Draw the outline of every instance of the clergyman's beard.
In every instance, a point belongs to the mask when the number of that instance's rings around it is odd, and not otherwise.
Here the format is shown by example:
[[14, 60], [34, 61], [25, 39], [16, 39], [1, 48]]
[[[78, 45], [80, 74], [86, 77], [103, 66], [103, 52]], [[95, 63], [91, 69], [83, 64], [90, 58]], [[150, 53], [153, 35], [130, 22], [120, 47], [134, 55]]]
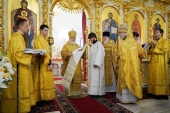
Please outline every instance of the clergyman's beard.
[[104, 44], [108, 44], [109, 40], [110, 39], [106, 39], [105, 41], [104, 39]]
[[72, 44], [75, 44], [75, 42], [70, 40], [71, 45]]

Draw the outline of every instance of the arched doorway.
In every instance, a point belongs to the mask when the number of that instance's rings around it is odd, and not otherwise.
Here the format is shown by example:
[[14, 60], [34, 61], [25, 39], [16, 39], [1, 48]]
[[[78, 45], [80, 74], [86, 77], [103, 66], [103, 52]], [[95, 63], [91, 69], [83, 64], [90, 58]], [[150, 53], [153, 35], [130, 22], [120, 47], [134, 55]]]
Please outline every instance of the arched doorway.
[[[64, 44], [68, 39], [68, 30], [69, 32], [72, 28], [74, 28], [72, 29], [76, 31], [78, 35], [77, 36], [76, 42], [81, 46], [85, 45], [86, 43], [86, 37], [83, 35], [86, 28], [87, 24], [83, 24], [86, 23], [87, 19], [84, 19], [83, 15], [88, 18], [92, 18], [92, 16], [91, 11], [89, 7], [84, 1], [80, 0], [77, 0], [71, 1], [76, 3], [73, 3], [78, 5], [75, 5], [79, 7], [76, 7], [72, 6], [74, 7], [68, 6], [69, 7], [63, 6], [62, 5], [67, 1], [61, 0], [57, 0], [53, 2], [50, 8], [51, 15], [52, 13], [54, 16], [60, 14], [60, 12], [56, 12], [56, 7], [56, 6], [60, 6], [57, 9], [61, 8], [64, 12], [63, 11], [63, 16], [65, 12], [66, 13], [69, 15], [64, 17], [70, 20], [72, 16], [74, 20], [74, 16], [73, 16], [75, 12], [80, 14], [75, 14], [78, 15], [79, 15], [79, 20], [76, 21], [78, 22], [71, 26], [76, 26], [74, 25], [78, 24], [82, 25], [78, 27], [66, 27], [65, 25], [65, 31], [66, 29], [65, 33], [62, 33], [62, 30], [60, 33], [58, 32], [57, 31], [54, 27], [58, 25], [54, 25], [54, 22], [52, 22], [52, 27], [53, 25], [52, 30], [53, 28], [52, 32], [53, 36], [60, 37], [61, 38], [61, 42], [63, 42], [63, 44], [60, 44], [60, 47], [54, 49], [57, 49], [59, 51], [63, 48], [62, 47]], [[86, 68], [85, 59], [83, 62], [83, 66], [82, 66], [84, 71], [84, 73]], [[62, 22], [68, 20], [63, 20], [62, 18]], [[66, 35], [62, 37], [62, 34]], [[69, 24], [71, 23], [72, 22], [71, 20]], [[83, 75], [86, 75], [85, 72]], [[82, 12], [83, 10], [84, 12], [84, 13]], [[66, 24], [68, 23], [63, 23]], [[60, 52], [58, 52], [58, 53], [59, 54]], [[55, 37], [54, 38], [55, 41]], [[59, 56], [61, 55], [57, 55]], [[85, 80], [85, 76], [84, 77]], [[57, 16], [56, 17], [57, 19]], [[76, 16], [75, 17], [76, 19]]]

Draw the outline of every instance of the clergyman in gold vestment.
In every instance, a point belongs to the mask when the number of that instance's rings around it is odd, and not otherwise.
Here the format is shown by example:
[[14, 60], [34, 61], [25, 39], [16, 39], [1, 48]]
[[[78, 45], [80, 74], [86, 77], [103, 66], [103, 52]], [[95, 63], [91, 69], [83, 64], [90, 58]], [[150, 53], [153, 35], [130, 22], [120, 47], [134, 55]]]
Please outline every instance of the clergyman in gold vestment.
[[[117, 98], [123, 103], [133, 103], [137, 101], [137, 97], [141, 99], [143, 95], [142, 94], [142, 87], [141, 82], [140, 69], [138, 59], [138, 55], [137, 46], [133, 36], [130, 36], [126, 33], [128, 32], [128, 28], [126, 24], [121, 24], [119, 27], [118, 31], [119, 31], [118, 45], [118, 50], [120, 55], [117, 68], [119, 65], [118, 72], [117, 90], [116, 98]], [[120, 39], [121, 37], [121, 41]]]
[[[28, 29], [28, 24], [26, 20], [24, 19], [19, 19], [15, 22], [15, 26], [16, 24], [18, 30], [14, 33], [10, 39], [7, 49], [7, 56], [12, 64], [13, 67], [17, 69], [17, 73], [16, 71], [13, 79], [11, 83], [10, 81], [8, 88], [3, 90], [1, 104], [1, 113], [23, 113], [30, 112], [32, 106], [36, 104], [33, 86], [33, 83], [32, 76], [30, 68], [32, 57], [34, 55], [30, 54], [25, 54], [24, 51], [26, 48], [26, 44], [23, 35], [25, 33], [27, 33]], [[18, 100], [17, 98], [18, 96]]]
[[116, 72], [117, 56], [117, 47], [114, 41], [115, 40], [110, 39], [109, 36], [110, 38], [110, 33], [108, 31], [104, 31], [106, 32], [103, 32], [103, 44], [105, 51], [105, 60], [104, 58], [105, 64], [105, 87], [106, 85], [105, 90], [105, 92], [116, 92]]
[[[64, 66], [62, 70], [62, 75], [63, 77], [66, 70], [67, 66], [73, 51], [80, 47], [79, 45], [75, 43], [76, 39], [76, 35], [77, 35], [76, 31], [72, 30], [68, 32], [69, 39], [63, 47], [61, 51], [62, 61], [63, 59]], [[75, 71], [74, 76], [70, 85], [70, 89], [69, 90], [65, 90], [65, 96], [77, 96], [81, 95], [81, 89], [82, 75], [81, 62], [80, 60], [77, 66]]]
[[169, 47], [168, 40], [162, 37], [164, 32], [162, 29], [156, 29], [155, 32], [156, 41], [151, 42], [152, 47], [150, 48], [149, 53], [150, 54], [151, 54], [150, 66], [149, 70], [148, 81], [148, 96], [152, 98], [161, 99], [168, 99], [169, 89], [169, 85], [168, 68], [168, 55], [167, 55]]
[[35, 89], [37, 103], [39, 101], [46, 101], [53, 100], [55, 98], [54, 83], [53, 74], [50, 70], [51, 60], [50, 51], [48, 43], [46, 39], [47, 34], [48, 36], [48, 31], [49, 27], [48, 26], [43, 24], [43, 25], [40, 26], [40, 35], [35, 38], [34, 43], [34, 48], [37, 49], [41, 49], [46, 50], [46, 53], [43, 55], [38, 56], [34, 62], [33, 69], [34, 67], [33, 72], [34, 87]]

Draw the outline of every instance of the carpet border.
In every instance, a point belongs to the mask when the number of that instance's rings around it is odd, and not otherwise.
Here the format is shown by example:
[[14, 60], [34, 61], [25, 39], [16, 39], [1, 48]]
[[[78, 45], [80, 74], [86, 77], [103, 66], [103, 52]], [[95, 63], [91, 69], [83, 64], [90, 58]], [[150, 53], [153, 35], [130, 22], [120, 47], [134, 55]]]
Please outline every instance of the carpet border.
[[[79, 113], [78, 110], [70, 103], [69, 100], [67, 100], [67, 99], [57, 87], [56, 85], [54, 85], [56, 90], [56, 91], [58, 91], [59, 93], [62, 97], [72, 109], [74, 111], [74, 113]], [[63, 108], [63, 105], [58, 101], [57, 96], [56, 97], [55, 99], [58, 104], [60, 108], [63, 113], [68, 113], [66, 110], [66, 109]], [[56, 94], [56, 95], [58, 95]], [[57, 93], [57, 92], [56, 92]]]
[[[98, 97], [100, 98], [95, 98], [93, 99], [97, 101], [106, 107], [110, 110], [115, 113], [132, 113], [134, 112], [130, 111], [127, 109], [115, 103], [114, 103], [111, 101], [103, 97]], [[117, 108], [122, 108], [120, 109]], [[116, 109], [115, 107], [116, 105]], [[104, 100], [101, 100], [102, 99]], [[107, 102], [107, 103], [106, 104], [106, 102]], [[112, 107], [111, 108], [111, 106], [112, 106]], [[121, 110], [121, 111], [120, 112], [120, 110]]]

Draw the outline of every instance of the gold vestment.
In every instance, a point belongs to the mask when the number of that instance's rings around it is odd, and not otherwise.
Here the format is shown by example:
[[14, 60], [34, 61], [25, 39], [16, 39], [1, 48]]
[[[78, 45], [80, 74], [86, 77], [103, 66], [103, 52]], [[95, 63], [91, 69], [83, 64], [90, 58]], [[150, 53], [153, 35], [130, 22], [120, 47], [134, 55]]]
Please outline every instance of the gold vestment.
[[141, 60], [145, 58], [146, 58], [146, 54], [141, 45], [136, 41], [135, 40], [137, 47], [139, 60], [139, 65], [141, 65]]
[[112, 79], [113, 75], [112, 77], [113, 73], [117, 74], [115, 73], [117, 61], [117, 51], [118, 53], [117, 48], [115, 42], [112, 40], [108, 40], [110, 41], [106, 44], [104, 44], [105, 54], [105, 60], [104, 58], [105, 66], [105, 84], [106, 86], [110, 86], [113, 85], [113, 77]]
[[120, 56], [120, 58], [118, 62], [119, 67], [118, 72], [117, 92], [118, 93], [121, 95], [122, 95], [122, 89], [129, 89], [132, 94], [139, 98], [142, 98], [142, 87], [141, 82], [140, 69], [138, 59], [138, 55], [137, 46], [135, 41], [132, 37], [128, 36], [126, 36], [126, 38], [122, 41], [120, 41], [120, 36], [118, 39], [118, 49]]
[[169, 48], [168, 40], [164, 38], [160, 38], [157, 42], [156, 46], [154, 48], [154, 46], [150, 49], [149, 54], [151, 54], [150, 66], [149, 70], [148, 81], [148, 93], [150, 93], [156, 95], [168, 95], [169, 93], [169, 84], [168, 67], [168, 55], [167, 55]]
[[53, 74], [50, 70], [49, 66], [47, 65], [51, 62], [50, 59], [51, 59], [50, 54], [49, 46], [46, 39], [45, 40], [44, 36], [40, 35], [36, 37], [34, 41], [34, 48], [37, 49], [41, 49], [46, 50], [46, 53], [43, 55], [38, 56], [34, 62], [33, 65], [33, 75], [34, 75], [33, 77], [34, 85], [36, 96], [36, 100], [38, 101], [45, 100], [43, 101], [53, 100], [55, 98], [54, 83]]
[[[17, 72], [16, 72], [15, 72], [13, 80], [9, 84], [8, 88], [3, 90], [1, 104], [1, 113], [17, 113], [17, 108], [19, 111], [19, 113], [24, 112], [30, 112], [31, 108], [31, 106], [35, 105], [36, 101], [35, 100], [35, 95], [33, 87], [32, 74], [30, 68], [30, 67], [32, 56], [31, 54], [25, 54], [24, 51], [26, 49], [26, 45], [24, 39], [24, 38], [21, 33], [17, 32], [13, 34], [9, 42], [9, 44], [7, 50], [7, 56], [15, 69], [17, 69]], [[18, 83], [18, 92], [17, 89], [17, 81]], [[18, 72], [18, 80], [17, 78], [17, 74]], [[18, 64], [18, 69], [17, 66], [17, 62]], [[19, 99], [16, 98], [19, 97]]]
[[[82, 60], [80, 60], [77, 66], [75, 71], [74, 76], [70, 85], [70, 93], [71, 95], [76, 92], [80, 93], [81, 89], [82, 76], [81, 61]], [[62, 70], [62, 75], [63, 77], [66, 70], [68, 63], [70, 59], [71, 58], [67, 55], [72, 52], [78, 48], [81, 47], [77, 44], [71, 44], [69, 40], [63, 47], [61, 51], [62, 61], [63, 59], [64, 66]], [[74, 95], [78, 95], [80, 94], [76, 94]]]

